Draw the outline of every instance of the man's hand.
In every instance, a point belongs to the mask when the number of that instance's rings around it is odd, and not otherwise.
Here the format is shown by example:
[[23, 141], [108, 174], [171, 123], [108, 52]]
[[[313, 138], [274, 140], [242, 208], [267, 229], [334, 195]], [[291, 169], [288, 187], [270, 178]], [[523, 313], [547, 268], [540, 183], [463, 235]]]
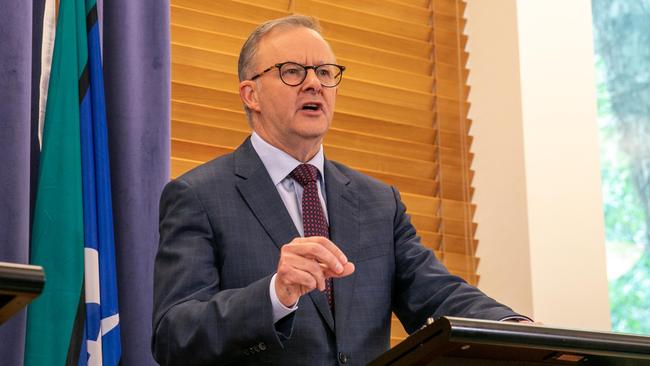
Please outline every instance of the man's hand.
[[275, 287], [276, 293], [281, 303], [288, 307], [292, 307], [301, 296], [317, 288], [321, 291], [325, 291], [325, 280], [331, 277], [336, 278], [348, 276], [355, 271], [354, 263], [349, 262], [343, 252], [326, 237], [317, 237], [297, 238], [282, 247], [277, 272]]

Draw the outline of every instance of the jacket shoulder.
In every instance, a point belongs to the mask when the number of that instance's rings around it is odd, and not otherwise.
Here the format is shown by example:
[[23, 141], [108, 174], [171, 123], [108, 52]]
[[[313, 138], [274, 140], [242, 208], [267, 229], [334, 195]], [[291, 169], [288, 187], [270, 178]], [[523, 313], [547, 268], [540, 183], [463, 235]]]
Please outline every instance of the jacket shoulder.
[[182, 181], [192, 186], [201, 186], [205, 183], [217, 181], [221, 181], [230, 177], [234, 178], [233, 169], [234, 171], [234, 163], [233, 153], [229, 153], [197, 166], [179, 176], [171, 181]]
[[348, 178], [353, 185], [363, 188], [392, 191], [392, 187], [389, 185], [373, 177], [367, 175], [351, 168], [341, 163], [334, 161], [330, 160], [329, 162], [344, 176]]

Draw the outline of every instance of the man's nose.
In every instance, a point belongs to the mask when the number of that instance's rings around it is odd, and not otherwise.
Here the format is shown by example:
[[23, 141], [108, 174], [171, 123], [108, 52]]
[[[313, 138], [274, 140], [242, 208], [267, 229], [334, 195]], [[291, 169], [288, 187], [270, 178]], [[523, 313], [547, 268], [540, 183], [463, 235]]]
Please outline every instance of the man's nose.
[[303, 88], [306, 90], [312, 89], [316, 91], [321, 91], [319, 90], [323, 87], [320, 81], [316, 75], [316, 71], [312, 69], [308, 69], [307, 72], [306, 77], [303, 83]]

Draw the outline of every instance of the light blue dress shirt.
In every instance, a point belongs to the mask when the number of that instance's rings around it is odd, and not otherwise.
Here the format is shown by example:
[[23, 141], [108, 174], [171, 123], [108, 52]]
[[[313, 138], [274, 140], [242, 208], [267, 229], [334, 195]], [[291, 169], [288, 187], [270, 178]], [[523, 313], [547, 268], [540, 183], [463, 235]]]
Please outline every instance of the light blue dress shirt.
[[[302, 162], [297, 160], [285, 152], [273, 146], [264, 140], [257, 134], [253, 132], [251, 138], [251, 142], [254, 149], [259, 156], [279, 194], [294, 224], [301, 236], [304, 236], [304, 232], [302, 218], [302, 201], [303, 187], [288, 175]], [[322, 145], [320, 149], [312, 159], [306, 163], [316, 166], [319, 172], [317, 185], [319, 195], [326, 219], [328, 219], [324, 190], [325, 185], [324, 178], [324, 157]], [[284, 306], [279, 300], [275, 291], [275, 286], [276, 274], [271, 278], [270, 289], [270, 295], [273, 308], [273, 318], [275, 322], [291, 313], [297, 309], [298, 302], [291, 308]]]

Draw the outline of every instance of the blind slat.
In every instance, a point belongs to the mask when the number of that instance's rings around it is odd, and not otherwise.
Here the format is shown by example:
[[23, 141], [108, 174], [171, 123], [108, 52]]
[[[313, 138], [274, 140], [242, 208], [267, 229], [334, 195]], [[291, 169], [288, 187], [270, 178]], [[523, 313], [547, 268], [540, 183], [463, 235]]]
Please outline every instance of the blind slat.
[[460, 17], [464, 14], [465, 8], [465, 4], [463, 1], [451, 0], [431, 0], [434, 13], [448, 15], [456, 17]]
[[[408, 146], [404, 141], [383, 137], [364, 134], [352, 133], [348, 131], [335, 128], [331, 128], [324, 140], [326, 146], [348, 147], [355, 150], [359, 150], [369, 153], [375, 152], [380, 154], [400, 156], [406, 158], [424, 161], [433, 161], [436, 153], [433, 145], [409, 142]], [[176, 138], [220, 145], [236, 146], [250, 134], [250, 129], [247, 124], [240, 123], [236, 126], [228, 127], [216, 126], [209, 124], [205, 124], [190, 120], [185, 120], [177, 118], [172, 118], [172, 130]]]
[[[364, 116], [373, 119], [379, 119], [404, 125], [407, 129], [409, 126], [430, 127], [433, 116], [433, 112], [414, 110], [407, 107], [396, 106], [347, 95], [340, 91], [336, 104], [337, 111], [344, 114]], [[172, 73], [172, 98], [178, 100], [215, 107], [222, 107], [234, 110], [240, 109], [242, 104], [238, 94], [231, 89], [217, 89], [190, 84], [181, 80], [189, 75], [185, 75]], [[228, 78], [223, 77], [223, 82], [233, 85], [238, 85], [234, 77]]]
[[[255, 24], [236, 19], [199, 12], [176, 6], [171, 6], [172, 21], [171, 30], [173, 43], [196, 47], [231, 54], [236, 57], [248, 33], [254, 28]], [[402, 53], [388, 51], [367, 45], [337, 39], [327, 38], [337, 56], [362, 63], [399, 70], [420, 75], [428, 79], [431, 75], [432, 65], [429, 57], [421, 58]]]
[[396, 18], [406, 22], [412, 22], [418, 24], [426, 24], [430, 23], [431, 13], [428, 9], [411, 4], [401, 3], [396, 1], [384, 0], [380, 2], [375, 0], [331, 0], [328, 2], [348, 8], [352, 8], [362, 12]]
[[[414, 178], [432, 180], [437, 173], [437, 165], [432, 162], [410, 159], [375, 153], [370, 153], [355, 149], [326, 145], [325, 150], [326, 155], [332, 159], [361, 170], [373, 171], [389, 175], [397, 175]], [[180, 129], [178, 137], [172, 130], [172, 139], [185, 141], [186, 157], [180, 154], [177, 156], [188, 158], [194, 157], [198, 160], [206, 161], [213, 157], [210, 147], [215, 146], [229, 148], [233, 150], [244, 140], [240, 138], [248, 135], [240, 131], [228, 130], [223, 129], [218, 139], [210, 142], [200, 142], [201, 137], [198, 132], [181, 135], [184, 131]], [[180, 126], [177, 122], [176, 127]]]
[[[433, 80], [402, 72], [396, 72], [392, 70], [375, 68], [370, 73], [362, 67], [359, 71], [346, 73], [345, 82], [339, 87], [350, 94], [364, 94], [370, 99], [392, 104], [398, 104], [417, 109], [431, 109], [433, 102]], [[236, 75], [232, 70], [237, 70], [237, 60], [236, 56], [176, 44], [172, 44], [172, 52], [176, 52], [172, 58], [172, 69], [182, 67], [182, 74], [203, 75], [210, 72], [217, 72], [228, 75], [232, 75], [233, 82], [237, 82]], [[346, 63], [348, 68], [355, 70], [355, 64]], [[191, 70], [187, 67], [196, 67], [204, 70]], [[407, 80], [401, 83], [400, 80]]]
[[247, 20], [256, 24], [260, 23], [267, 20], [282, 17], [288, 15], [288, 10], [284, 11], [265, 6], [262, 6], [234, 0], [228, 1], [198, 0], [173, 0], [173, 5], [183, 6], [211, 14], [227, 14], [231, 17]]
[[331, 38], [356, 43], [371, 45], [377, 48], [393, 52], [406, 54], [415, 57], [428, 58], [433, 48], [432, 43], [396, 36], [386, 33], [373, 32], [367, 29], [347, 25], [328, 21], [322, 21], [321, 25], [323, 29], [323, 33], [326, 38]]
[[418, 7], [426, 9], [429, 9], [429, 4], [431, 0], [392, 0], [395, 2], [411, 6]]
[[339, 6], [328, 1], [327, 3], [317, 0], [303, 0], [295, 2], [295, 12], [303, 14], [312, 14], [317, 17], [322, 21], [330, 21], [379, 32], [391, 34], [414, 40], [418, 40], [428, 42], [431, 35], [431, 28], [428, 22], [417, 23], [412, 20], [409, 22], [402, 21], [391, 16], [377, 15], [370, 13], [358, 11], [352, 8]]
[[[343, 82], [338, 92], [337, 103], [339, 110], [359, 113], [370, 116], [384, 116], [396, 121], [423, 126], [430, 126], [434, 114], [423, 106], [417, 109], [414, 101], [408, 98], [418, 100], [421, 104], [433, 105], [433, 97], [422, 93], [411, 92], [388, 87], [383, 87], [372, 83], [373, 89], [364, 95], [363, 90], [366, 83], [349, 79]], [[240, 101], [238, 92], [239, 82], [235, 74], [176, 63], [172, 63], [172, 82], [179, 84], [184, 84], [209, 89], [216, 85], [230, 92], [231, 104]], [[453, 108], [455, 105], [439, 101], [438, 105], [443, 108]]]
[[[343, 130], [411, 142], [433, 145], [436, 140], [436, 130], [432, 127], [417, 127], [379, 119], [371, 119], [366, 116], [335, 112], [332, 127]], [[246, 128], [247, 122], [241, 104], [232, 109], [212, 107], [207, 105], [195, 104], [173, 98], [172, 103], [172, 118], [230, 128]]]

